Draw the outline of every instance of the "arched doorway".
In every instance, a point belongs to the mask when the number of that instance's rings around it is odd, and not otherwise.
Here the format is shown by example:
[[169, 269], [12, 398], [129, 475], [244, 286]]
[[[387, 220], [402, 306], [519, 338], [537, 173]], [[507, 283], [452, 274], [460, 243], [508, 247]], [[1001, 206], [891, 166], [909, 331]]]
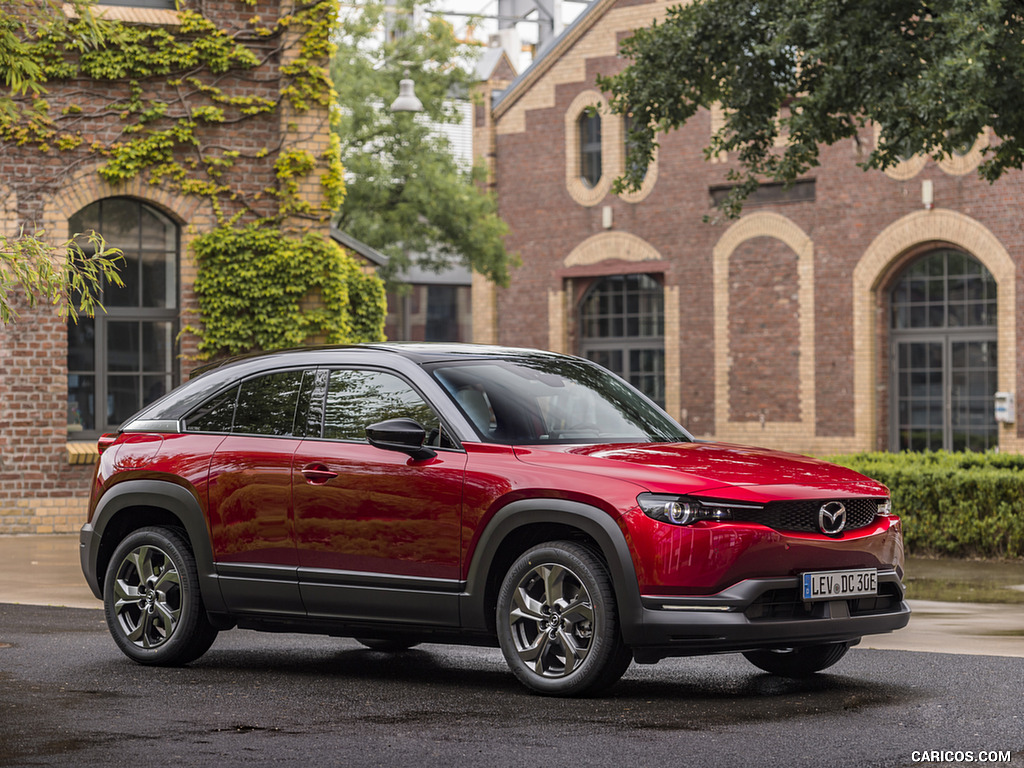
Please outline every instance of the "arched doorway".
[[660, 405], [665, 405], [664, 288], [651, 274], [626, 274], [598, 278], [587, 290], [580, 304], [579, 319], [579, 354], [600, 364], [628, 381]]
[[994, 277], [984, 265], [964, 251], [949, 247], [934, 249], [913, 260], [899, 275], [890, 290], [891, 410], [890, 448], [895, 451], [962, 450], [982, 451], [998, 445], [998, 430], [994, 415], [994, 395], [997, 389], [997, 286]]

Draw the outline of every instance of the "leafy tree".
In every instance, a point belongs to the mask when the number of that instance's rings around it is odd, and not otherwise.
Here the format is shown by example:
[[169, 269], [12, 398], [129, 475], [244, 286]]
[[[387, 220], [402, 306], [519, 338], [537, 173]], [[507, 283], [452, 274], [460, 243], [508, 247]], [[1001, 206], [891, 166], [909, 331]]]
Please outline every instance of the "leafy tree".
[[[450, 144], [435, 126], [460, 121], [453, 96], [467, 97], [471, 78], [467, 64], [476, 51], [455, 38], [451, 26], [437, 16], [420, 25], [412, 22], [424, 6], [423, 0], [370, 1], [343, 8], [338, 50], [331, 66], [339, 103], [336, 129], [342, 144], [342, 162], [346, 170], [346, 198], [338, 220], [340, 228], [391, 257], [390, 276], [412, 263], [439, 271], [461, 261], [499, 284], [507, 283], [509, 256], [502, 241], [507, 229], [497, 214], [495, 199], [483, 189], [484, 167], [462, 167], [452, 154]], [[424, 106], [423, 114], [392, 113], [388, 107], [398, 94], [399, 81], [407, 74], [414, 79], [416, 94]]]
[[[79, 313], [93, 316], [97, 307], [103, 309], [97, 298], [104, 281], [123, 285], [117, 273], [120, 251], [108, 249], [103, 239], [94, 233], [77, 236], [80, 246], [73, 241], [53, 243], [45, 239], [44, 232], [27, 232], [23, 229], [13, 236], [0, 231], [0, 324], [9, 323], [18, 316], [12, 296], [16, 291], [23, 292], [30, 307], [40, 300], [48, 301], [58, 306], [62, 314], [77, 319]], [[39, 0], [35, 2], [17, 1], [5, 4], [0, 13], [0, 76], [4, 90], [0, 90], [0, 117], [12, 122], [37, 119], [40, 113], [35, 103], [18, 97], [37, 97], [46, 93], [44, 71], [31, 54], [32, 32], [42, 24], [50, 26], [66, 22], [66, 16], [59, 0]], [[87, 32], [78, 39], [82, 48], [96, 47], [103, 40], [103, 24], [94, 19], [87, 2], [71, 0], [70, 4], [84, 23], [81, 27]]]
[[[915, 153], [939, 159], [971, 145], [986, 126], [997, 136], [978, 172], [992, 182], [1007, 170], [1024, 166], [1024, 100], [1020, 99], [1024, 73], [1024, 10], [1016, 0], [698, 0], [688, 6], [671, 8], [664, 22], [636, 32], [620, 49], [632, 63], [616, 76], [598, 78], [599, 85], [611, 94], [612, 110], [645, 118], [633, 120], [628, 140], [634, 162], [619, 181], [619, 188], [637, 188], [652, 154], [656, 135], [682, 126], [700, 107], [722, 106], [726, 119], [705, 150], [710, 157], [721, 152], [735, 153], [740, 165], [731, 175], [737, 185], [723, 208], [733, 217], [759, 180], [791, 182], [819, 163], [819, 147], [850, 138], [860, 142], [864, 126], [879, 125], [880, 141], [867, 148], [863, 168], [884, 169]], [[784, 146], [775, 146], [781, 133]]]

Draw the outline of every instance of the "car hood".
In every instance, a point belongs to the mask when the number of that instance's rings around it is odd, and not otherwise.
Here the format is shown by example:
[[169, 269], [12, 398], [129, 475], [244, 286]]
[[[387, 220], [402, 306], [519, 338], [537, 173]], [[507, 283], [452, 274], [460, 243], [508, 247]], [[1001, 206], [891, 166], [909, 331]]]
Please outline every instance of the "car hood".
[[805, 456], [766, 449], [721, 443], [661, 443], [539, 446], [515, 447], [516, 454], [524, 463], [594, 474], [633, 482], [654, 493], [718, 493], [719, 497], [737, 500], [766, 501], [776, 499], [870, 496], [888, 496], [885, 486], [849, 469]]

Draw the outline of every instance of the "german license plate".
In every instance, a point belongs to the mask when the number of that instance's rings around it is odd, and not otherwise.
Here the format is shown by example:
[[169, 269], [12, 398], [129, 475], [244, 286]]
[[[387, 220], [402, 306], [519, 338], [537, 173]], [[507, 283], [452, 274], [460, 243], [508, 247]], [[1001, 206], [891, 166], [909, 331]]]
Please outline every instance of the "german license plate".
[[860, 570], [813, 572], [803, 574], [803, 601], [812, 601], [865, 596], [872, 596], [877, 594], [877, 569], [862, 569]]

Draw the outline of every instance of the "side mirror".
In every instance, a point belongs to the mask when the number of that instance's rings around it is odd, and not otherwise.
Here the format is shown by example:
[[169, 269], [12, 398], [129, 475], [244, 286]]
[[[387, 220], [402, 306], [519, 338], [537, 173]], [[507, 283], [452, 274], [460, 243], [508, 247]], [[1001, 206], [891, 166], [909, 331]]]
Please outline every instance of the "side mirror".
[[366, 433], [369, 443], [375, 447], [382, 449], [402, 452], [407, 454], [415, 460], [424, 460], [432, 458], [437, 455], [435, 451], [423, 445], [427, 433], [422, 426], [411, 418], [396, 418], [377, 423], [366, 427]]

